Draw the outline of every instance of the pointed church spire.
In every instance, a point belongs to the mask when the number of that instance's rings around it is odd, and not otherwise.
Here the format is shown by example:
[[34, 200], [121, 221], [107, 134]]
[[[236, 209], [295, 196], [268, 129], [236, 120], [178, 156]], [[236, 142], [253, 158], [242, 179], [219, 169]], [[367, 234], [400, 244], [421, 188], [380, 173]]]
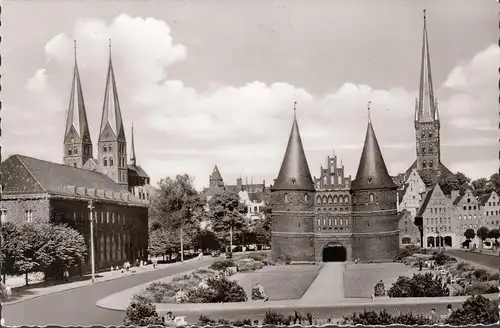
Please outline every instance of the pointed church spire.
[[367, 112], [368, 122], [371, 122], [370, 110], [370, 106], [371, 102], [370, 100], [367, 105]]
[[134, 135], [134, 131], [133, 124], [132, 122], [131, 131], [131, 153], [130, 157], [131, 165], [136, 166], [136, 157], [135, 150]]
[[278, 177], [275, 181], [273, 188], [275, 190], [301, 190], [314, 191], [314, 184], [312, 179], [300, 136], [296, 115], [296, 101], [294, 104], [294, 118], [285, 155], [279, 172]]
[[367, 130], [363, 149], [358, 169], [355, 180], [351, 184], [351, 190], [370, 189], [397, 188], [389, 174], [384, 161], [371, 121], [368, 121]]
[[83, 140], [85, 134], [89, 139], [85, 141], [90, 143], [90, 136], [88, 123], [84, 101], [82, 88], [79, 73], [77, 62], [76, 49], [76, 39], [74, 42], [74, 68], [71, 91], [69, 107], [68, 111], [66, 127], [65, 132], [65, 139], [73, 128], [80, 139]]
[[125, 135], [117, 90], [112, 62], [111, 47], [111, 39], [109, 39], [109, 61], [104, 100], [101, 123], [100, 130], [100, 138], [108, 126], [114, 134], [118, 141], [125, 141]]
[[426, 9], [423, 10], [424, 17], [423, 36], [422, 45], [420, 81], [419, 89], [418, 106], [417, 111], [418, 109], [417, 121], [422, 122], [430, 122], [435, 120], [436, 105], [434, 97], [432, 79], [430, 57], [429, 45], [426, 24]]

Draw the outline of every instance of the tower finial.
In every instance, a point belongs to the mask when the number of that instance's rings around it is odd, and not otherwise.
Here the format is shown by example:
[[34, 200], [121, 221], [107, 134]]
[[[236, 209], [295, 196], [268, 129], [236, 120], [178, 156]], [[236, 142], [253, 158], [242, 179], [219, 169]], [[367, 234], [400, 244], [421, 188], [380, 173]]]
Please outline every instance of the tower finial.
[[297, 103], [295, 100], [294, 105], [294, 113], [296, 111], [296, 107]]
[[424, 7], [423, 11], [424, 17], [424, 21], [426, 18], [426, 10]]
[[77, 43], [75, 39], [74, 42], [74, 53], [75, 65], [76, 63], [76, 55]]
[[371, 122], [370, 107], [371, 101], [369, 101], [367, 105], [368, 118], [368, 122]]

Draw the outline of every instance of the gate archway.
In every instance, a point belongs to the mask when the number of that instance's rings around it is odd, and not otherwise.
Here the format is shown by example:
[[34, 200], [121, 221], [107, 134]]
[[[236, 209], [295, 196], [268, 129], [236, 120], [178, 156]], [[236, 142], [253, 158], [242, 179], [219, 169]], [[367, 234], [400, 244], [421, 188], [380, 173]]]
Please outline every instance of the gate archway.
[[335, 244], [329, 243], [331, 244], [327, 244], [323, 249], [323, 253], [322, 256], [323, 262], [345, 262], [347, 259], [347, 252], [345, 247], [341, 244]]

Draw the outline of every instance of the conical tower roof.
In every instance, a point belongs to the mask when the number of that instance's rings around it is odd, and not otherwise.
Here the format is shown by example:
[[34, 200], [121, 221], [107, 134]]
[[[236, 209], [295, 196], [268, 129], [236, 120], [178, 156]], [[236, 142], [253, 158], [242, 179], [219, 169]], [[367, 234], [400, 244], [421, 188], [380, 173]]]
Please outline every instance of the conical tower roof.
[[369, 120], [363, 149], [358, 169], [355, 180], [351, 184], [351, 190], [368, 189], [384, 189], [397, 188], [396, 184], [393, 181], [388, 172], [372, 125], [371, 120]]
[[136, 166], [136, 158], [135, 149], [134, 136], [134, 132], [133, 125], [132, 123], [131, 130], [131, 153], [130, 157], [131, 163], [133, 166]]
[[418, 100], [416, 106], [415, 120], [418, 122], [431, 122], [439, 119], [437, 104], [434, 94], [431, 69], [430, 55], [428, 38], [426, 24], [426, 15], [424, 9], [423, 39], [422, 42], [421, 65], [419, 92]]
[[108, 69], [102, 116], [100, 130], [100, 138], [108, 126], [116, 136], [117, 140], [125, 141], [125, 135], [121, 111], [119, 101], [116, 84], [112, 62], [111, 51], [111, 42], [108, 48], [110, 48]]
[[74, 51], [74, 70], [71, 91], [67, 120], [65, 132], [65, 138], [67, 138], [69, 133], [73, 128], [81, 140], [87, 139], [85, 140], [90, 143], [90, 137], [89, 128], [81, 83], [79, 73], [77, 62], [76, 53], [76, 42], [75, 40]]
[[219, 170], [217, 166], [218, 165], [215, 165], [212, 173], [210, 176], [210, 179], [213, 180], [221, 180], [221, 181], [223, 180]]
[[277, 178], [274, 183], [273, 190], [300, 190], [313, 191], [315, 190], [313, 181], [310, 172], [300, 136], [299, 129], [295, 113], [294, 111], [294, 119], [285, 155]]

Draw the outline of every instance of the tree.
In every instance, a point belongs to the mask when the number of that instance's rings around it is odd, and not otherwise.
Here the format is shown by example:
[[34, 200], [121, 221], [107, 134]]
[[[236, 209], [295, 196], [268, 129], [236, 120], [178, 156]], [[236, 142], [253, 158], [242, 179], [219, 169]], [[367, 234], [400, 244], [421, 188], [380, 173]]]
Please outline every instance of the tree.
[[441, 176], [438, 181], [438, 183], [440, 187], [445, 195], [450, 195], [452, 190], [458, 190], [460, 185], [456, 176]]
[[471, 182], [474, 189], [474, 194], [476, 197], [484, 194], [491, 193], [494, 189], [494, 187], [492, 183], [485, 178], [480, 178]]
[[476, 296], [469, 297], [462, 305], [462, 307], [456, 310], [446, 319], [445, 324], [460, 326], [464, 326], [480, 324], [484, 325], [497, 323], [499, 319], [498, 311], [494, 302], [480, 295]]
[[490, 230], [488, 234], [488, 238], [494, 239], [495, 241], [495, 245], [498, 241], [498, 238], [500, 238], [500, 230], [498, 229], [494, 229]]
[[1, 232], [4, 242], [2, 246], [2, 257], [4, 261], [5, 273], [15, 275], [24, 274], [28, 285], [28, 274], [32, 272], [38, 272], [42, 271], [46, 273], [46, 277], [59, 273], [60, 269], [64, 267], [70, 267], [81, 261], [86, 254], [87, 250], [87, 246], [83, 237], [78, 231], [64, 225], [54, 225], [47, 223], [26, 223], [16, 224], [9, 222], [2, 224]]
[[423, 274], [414, 274], [411, 278], [404, 276], [400, 276], [397, 281], [393, 283], [387, 294], [390, 297], [436, 297], [449, 296], [449, 289], [443, 286], [442, 279], [439, 275], [435, 277], [431, 272]]
[[500, 174], [496, 173], [492, 174], [489, 181], [491, 183], [493, 188], [497, 193], [498, 194], [500, 194]]
[[477, 230], [477, 235], [479, 239], [480, 237], [481, 243], [481, 250], [483, 246], [483, 244], [485, 239], [488, 238], [489, 230], [487, 227], [483, 226]]
[[[189, 244], [195, 236], [200, 224], [200, 218], [203, 212], [203, 203], [199, 194], [193, 186], [193, 180], [186, 174], [183, 175], [177, 175], [175, 179], [168, 178], [162, 179], [159, 183], [160, 187], [156, 196], [152, 201], [150, 208], [149, 225], [153, 238], [150, 238], [150, 249], [157, 254], [162, 251], [168, 252], [179, 249], [175, 245], [180, 245], [181, 232], [184, 244]], [[159, 245], [166, 242], [164, 246]]]
[[473, 229], [469, 228], [464, 232], [464, 236], [465, 236], [467, 240], [471, 240], [471, 239], [475, 238], [475, 233]]
[[458, 182], [458, 183], [461, 187], [462, 185], [467, 183], [467, 184], [472, 180], [464, 174], [460, 172], [457, 172], [456, 174], [456, 178]]
[[124, 320], [125, 326], [136, 326], [143, 327], [153, 325], [163, 325], [162, 318], [159, 317], [155, 307], [150, 300], [136, 295], [132, 300], [126, 310], [126, 315]]
[[[226, 241], [232, 232], [233, 233], [241, 232], [241, 230], [246, 228], [246, 223], [243, 216], [246, 210], [245, 204], [240, 203], [239, 197], [237, 193], [232, 191], [225, 190], [214, 195], [209, 202], [210, 217], [212, 221], [212, 226], [214, 231], [218, 236], [220, 240]], [[232, 243], [231, 239], [229, 242]]]

